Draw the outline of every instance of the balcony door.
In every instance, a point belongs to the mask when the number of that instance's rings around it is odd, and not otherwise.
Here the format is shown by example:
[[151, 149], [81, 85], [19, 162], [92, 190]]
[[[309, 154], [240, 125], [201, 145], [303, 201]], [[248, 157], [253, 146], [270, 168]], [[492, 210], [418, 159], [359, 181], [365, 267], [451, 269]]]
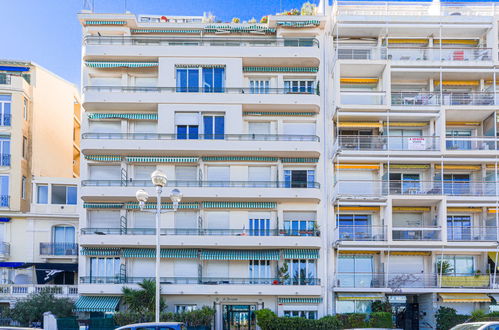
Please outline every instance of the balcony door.
[[10, 166], [10, 137], [0, 137], [0, 166]]
[[340, 255], [338, 260], [337, 281], [337, 286], [344, 288], [364, 288], [377, 287], [376, 279], [374, 275], [374, 263], [373, 256], [369, 255]]
[[313, 187], [315, 180], [315, 170], [284, 170], [285, 188], [302, 188]]
[[365, 214], [337, 214], [337, 225], [339, 232], [339, 240], [355, 241], [372, 240], [373, 238], [371, 222], [371, 215]]
[[388, 140], [389, 146], [388, 146], [390, 150], [411, 150], [411, 146], [409, 140], [411, 137], [422, 137], [422, 130], [413, 130], [393, 129], [389, 129], [388, 134]]
[[470, 183], [470, 174], [444, 174], [443, 179], [444, 193], [450, 195], [465, 195], [470, 193], [471, 184]]
[[390, 257], [388, 273], [388, 286], [393, 288], [410, 287], [425, 287], [433, 284], [432, 279], [424, 274], [424, 256], [414, 255], [391, 255]]
[[468, 241], [472, 240], [472, 220], [470, 215], [448, 215], [447, 218], [447, 239], [451, 241]]
[[420, 174], [416, 173], [390, 173], [389, 178], [390, 176], [390, 194], [419, 194], [421, 190]]
[[446, 148], [449, 150], [472, 150], [471, 142], [472, 130], [466, 130], [448, 129], [446, 132], [447, 141], [446, 142]]
[[53, 227], [52, 238], [53, 248], [52, 255], [73, 255], [72, 251], [76, 250], [75, 243], [75, 228], [72, 226], [57, 226]]

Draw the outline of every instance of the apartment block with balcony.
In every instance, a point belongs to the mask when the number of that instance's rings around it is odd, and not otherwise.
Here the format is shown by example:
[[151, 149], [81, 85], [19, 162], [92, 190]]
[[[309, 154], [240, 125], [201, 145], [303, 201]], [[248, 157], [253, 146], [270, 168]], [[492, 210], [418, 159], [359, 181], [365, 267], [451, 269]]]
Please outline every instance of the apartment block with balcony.
[[78, 170], [73, 165], [79, 163], [74, 150], [79, 149], [76, 130], [77, 112], [80, 102], [76, 87], [34, 63], [2, 60], [0, 64], [0, 143], [1, 147], [0, 166], [1, 189], [0, 194], [0, 234], [1, 254], [0, 271], [1, 275], [0, 302], [10, 304], [32, 292], [48, 289], [57, 294], [76, 298], [77, 290], [75, 281], [77, 268], [76, 228], [78, 224], [76, 208], [77, 200]]
[[[237, 319], [244, 321], [248, 329], [256, 329], [254, 311], [266, 307], [282, 315], [300, 314], [315, 319], [327, 313], [323, 300], [326, 274], [323, 233], [327, 230], [324, 211], [323, 188], [319, 183], [323, 178], [323, 135], [321, 70], [322, 32], [325, 26], [325, 16], [269, 16], [268, 23], [216, 24], [202, 17], [112, 15], [83, 12], [79, 17], [83, 30], [83, 104], [85, 111], [81, 123], [82, 130], [81, 195], [83, 202], [80, 221], [79, 291], [85, 301], [96, 301], [102, 296], [119, 297], [123, 286], [133, 286], [144, 279], [154, 277], [154, 251], [155, 219], [151, 213], [141, 211], [135, 197], [137, 189], [153, 190], [149, 174], [160, 168], [168, 177], [168, 187], [180, 189], [184, 196], [177, 212], [161, 215], [161, 287], [170, 311], [176, 312], [208, 305], [216, 309], [215, 329], [232, 329]], [[166, 195], [161, 204], [165, 210], [173, 207]], [[108, 311], [120, 310], [118, 298]], [[148, 202], [145, 207], [151, 209], [157, 204]]]
[[340, 3], [332, 5], [330, 39], [333, 53], [329, 54], [330, 80], [328, 103], [333, 105], [330, 112], [332, 149], [330, 169], [333, 174], [331, 220], [334, 225], [332, 253], [334, 264], [329, 268], [334, 275], [330, 282], [333, 292], [331, 313], [368, 312], [374, 300], [388, 300], [397, 316], [397, 327], [407, 329], [429, 329], [435, 327], [435, 308], [442, 306], [455, 308], [459, 313], [468, 314], [477, 308], [486, 309], [494, 303], [497, 292], [497, 237], [498, 229], [497, 206], [497, 108], [496, 71], [498, 38], [495, 7], [486, 5], [439, 3]]

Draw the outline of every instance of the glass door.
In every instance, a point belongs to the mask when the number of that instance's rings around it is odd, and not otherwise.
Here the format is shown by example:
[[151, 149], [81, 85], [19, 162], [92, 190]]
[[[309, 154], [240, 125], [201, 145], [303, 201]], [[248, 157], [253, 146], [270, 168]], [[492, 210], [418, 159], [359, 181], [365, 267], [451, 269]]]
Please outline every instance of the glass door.
[[256, 309], [254, 305], [223, 305], [223, 330], [251, 330], [256, 329], [256, 318], [254, 313], [255, 309]]
[[448, 240], [453, 241], [468, 241], [472, 239], [471, 234], [471, 224], [472, 226], [471, 216], [467, 215], [468, 216], [457, 215], [453, 216], [447, 216], [447, 224]]
[[471, 141], [470, 137], [472, 136], [472, 130], [455, 130], [447, 130], [446, 133], [447, 140], [446, 143], [446, 148], [449, 150], [471, 150]]

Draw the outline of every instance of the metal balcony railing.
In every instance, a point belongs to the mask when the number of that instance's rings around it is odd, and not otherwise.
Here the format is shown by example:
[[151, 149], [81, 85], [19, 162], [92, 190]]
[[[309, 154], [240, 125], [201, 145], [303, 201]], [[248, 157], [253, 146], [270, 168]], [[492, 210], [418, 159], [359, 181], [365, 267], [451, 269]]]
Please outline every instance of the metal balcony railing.
[[382, 136], [350, 135], [341, 135], [337, 137], [337, 145], [339, 150], [381, 151], [387, 150], [400, 151], [438, 151], [440, 148], [440, 138], [436, 136]]
[[474, 242], [487, 241], [497, 241], [498, 234], [498, 228], [490, 226], [484, 227], [476, 227], [454, 226], [447, 226], [447, 241], [470, 241]]
[[204, 46], [247, 47], [319, 47], [319, 41], [314, 38], [264, 38], [246, 37], [242, 38], [222, 36], [216, 37], [185, 37], [163, 36], [85, 36], [84, 43], [88, 45], [129, 45], [146, 46], [150, 45], [155, 46]]
[[392, 239], [395, 241], [436, 241], [441, 240], [441, 228], [437, 227], [392, 227]]
[[[439, 195], [462, 196], [494, 196], [498, 195], [495, 189], [499, 190], [496, 183], [491, 181], [481, 182], [473, 181], [469, 182], [449, 181], [426, 181], [408, 180], [404, 181], [396, 180], [385, 181], [371, 180], [340, 180], [335, 183], [335, 195], [360, 196], [375, 196], [398, 195]], [[341, 177], [341, 173], [338, 175]]]
[[44, 285], [22, 284], [0, 284], [0, 296], [5, 296], [9, 297], [16, 296], [26, 296], [32, 293], [36, 293], [47, 292], [51, 293], [57, 296], [67, 296], [74, 297], [78, 296], [78, 289], [77, 285]]
[[[283, 280], [276, 277], [272, 278], [254, 278], [216, 277], [161, 277], [160, 280], [161, 284], [189, 284], [212, 285], [232, 285], [236, 284], [243, 285], [297, 285], [320, 285], [320, 279], [311, 277], [295, 279], [287, 279]], [[109, 277], [104, 277], [84, 276], [80, 278], [80, 284], [110, 284], [133, 283], [139, 283], [146, 279], [154, 280], [154, 277], [135, 277], [125, 276], [124, 278], [119, 276]]]
[[[194, 181], [172, 180], [168, 182], [168, 186], [185, 187], [211, 187], [244, 188], [320, 188], [320, 184], [318, 182], [274, 181]], [[135, 187], [154, 186], [150, 180], [136, 180], [131, 179], [127, 180], [82, 180], [82, 186], [128, 186]]]
[[78, 244], [74, 243], [60, 243], [48, 242], [50, 243], [40, 242], [40, 255], [61, 256], [78, 256]]
[[251, 95], [260, 94], [292, 94], [299, 95], [297, 94], [310, 95], [318, 95], [318, 89], [314, 88], [265, 88], [243, 87], [157, 87], [153, 86], [149, 87], [133, 86], [86, 86], [82, 89], [86, 92], [101, 92], [124, 93], [193, 93], [214, 94], [218, 93], [229, 94], [253, 94]]
[[319, 141], [319, 137], [315, 135], [301, 135], [279, 134], [212, 134], [208, 135], [202, 134], [197, 134], [192, 136], [173, 134], [151, 133], [104, 133], [101, 132], [97, 133], [82, 133], [82, 139], [114, 139], [137, 140], [200, 140], [204, 141], [209, 140], [244, 141]]
[[391, 104], [395, 106], [435, 106], [440, 105], [439, 93], [435, 92], [430, 92], [408, 91], [393, 91], [391, 94]]
[[[190, 229], [174, 228], [160, 228], [160, 235], [175, 235], [198, 236], [255, 236], [259, 237], [264, 236], [297, 236], [308, 237], [312, 236], [316, 237], [320, 236], [320, 231], [315, 229], [301, 230], [271, 229], [251, 230], [253, 229], [198, 229], [194, 228]], [[82, 235], [154, 235], [156, 232], [155, 228], [82, 228], [81, 231]]]
[[444, 92], [442, 95], [442, 100], [441, 104], [446, 105], [452, 105], [457, 106], [468, 105], [479, 106], [490, 105], [494, 105], [498, 103], [495, 99], [495, 94], [490, 92]]
[[386, 240], [386, 226], [360, 225], [340, 225], [335, 228], [335, 241], [382, 241]]
[[382, 105], [386, 104], [386, 92], [382, 91], [340, 91], [340, 104], [345, 105]]

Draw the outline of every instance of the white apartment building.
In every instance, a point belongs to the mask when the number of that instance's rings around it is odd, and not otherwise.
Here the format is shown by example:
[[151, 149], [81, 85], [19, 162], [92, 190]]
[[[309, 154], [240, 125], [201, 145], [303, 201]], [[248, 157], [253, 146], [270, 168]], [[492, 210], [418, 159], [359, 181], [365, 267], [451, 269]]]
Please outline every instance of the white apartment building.
[[[77, 305], [79, 312], [118, 311], [121, 288], [154, 276], [154, 216], [139, 209], [134, 192], [143, 187], [152, 191], [149, 174], [159, 168], [169, 176], [169, 187], [181, 189], [184, 196], [179, 211], [161, 215], [161, 290], [170, 311], [178, 312], [207, 305], [216, 308], [215, 329], [231, 329], [241, 322], [250, 329], [255, 329], [254, 310], [268, 308], [283, 316], [317, 318], [333, 313], [370, 312], [372, 301], [388, 299], [397, 314], [397, 326], [406, 329], [435, 328], [435, 310], [444, 305], [465, 313], [495, 305], [499, 289], [496, 285], [499, 205], [498, 182], [496, 66], [498, 62], [498, 16], [493, 4], [398, 3], [335, 3], [315, 16], [269, 16], [266, 23], [212, 23], [205, 17], [83, 13], [78, 16], [83, 26], [82, 79], [83, 97], [81, 187], [82, 200], [79, 267], [81, 300]], [[173, 208], [166, 195], [162, 207]]]

